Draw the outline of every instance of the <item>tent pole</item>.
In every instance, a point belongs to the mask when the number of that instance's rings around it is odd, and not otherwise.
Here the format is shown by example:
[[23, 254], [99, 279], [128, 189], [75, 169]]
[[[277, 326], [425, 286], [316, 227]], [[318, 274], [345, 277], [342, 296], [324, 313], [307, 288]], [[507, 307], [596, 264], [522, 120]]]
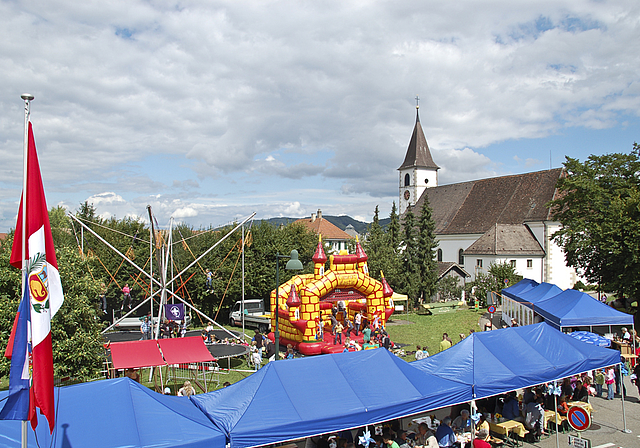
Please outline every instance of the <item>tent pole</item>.
[[617, 364], [619, 365], [617, 366], [620, 378], [620, 389], [622, 406], [623, 428], [623, 432], [626, 433], [631, 433], [631, 430], [628, 429], [626, 425], [626, 419], [624, 399], [624, 391], [625, 387], [624, 382], [624, 376], [621, 369], [621, 364]]
[[554, 420], [556, 436], [556, 447], [559, 448], [559, 432], [558, 421], [559, 423], [557, 404], [557, 396], [555, 392], [557, 388], [557, 381], [553, 382], [554, 391], [553, 389], [554, 401], [554, 409], [555, 415]]
[[470, 404], [471, 412], [471, 444], [473, 444], [473, 440], [475, 439], [475, 435], [476, 427], [473, 417], [477, 412], [476, 400], [472, 400]]

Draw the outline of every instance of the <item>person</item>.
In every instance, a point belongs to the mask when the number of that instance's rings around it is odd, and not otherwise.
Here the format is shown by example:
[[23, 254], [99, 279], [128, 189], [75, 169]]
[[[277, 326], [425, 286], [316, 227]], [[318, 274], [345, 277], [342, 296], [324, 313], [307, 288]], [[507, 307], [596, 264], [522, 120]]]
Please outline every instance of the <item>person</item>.
[[502, 413], [503, 417], [508, 420], [514, 420], [522, 422], [524, 421], [523, 417], [520, 414], [519, 405], [518, 401], [515, 396], [515, 392], [510, 392], [507, 397], [504, 403]]
[[486, 428], [481, 428], [478, 432], [478, 436], [474, 439], [473, 444], [473, 448], [491, 448], [491, 445], [487, 440], [489, 436], [489, 432]]
[[414, 446], [423, 446], [426, 448], [438, 448], [438, 442], [433, 432], [429, 430], [429, 429], [426, 423], [420, 423], [418, 427], [418, 433], [415, 438], [414, 442]]
[[531, 402], [535, 401], [536, 397], [533, 387], [528, 387], [527, 389], [526, 387], [523, 397], [523, 403], [526, 405], [530, 403]]
[[519, 325], [516, 319], [514, 318], [512, 318], [511, 323], [511, 327], [518, 327]]
[[583, 386], [582, 381], [578, 380], [577, 382], [576, 380], [576, 386], [573, 393], [572, 397], [572, 401], [577, 401], [588, 402], [588, 393], [587, 389]]
[[227, 381], [223, 383], [222, 388], [227, 388], [225, 387], [231, 386], [231, 383], [228, 381]]
[[417, 345], [416, 348], [415, 358], [416, 360], [420, 360], [425, 358], [425, 355], [420, 345]]
[[148, 316], [145, 316], [144, 321], [141, 323], [140, 328], [144, 340], [148, 340], [151, 339], [151, 324], [150, 324]]
[[186, 318], [182, 323], [180, 329], [180, 337], [183, 338], [186, 336], [187, 330], [187, 323]]
[[336, 345], [338, 340], [341, 345], [342, 343], [342, 333], [344, 329], [344, 327], [340, 322], [336, 321], [336, 323], [334, 327], [334, 340], [333, 344]]
[[269, 362], [275, 361], [276, 357], [275, 349], [275, 345], [268, 337], [265, 342], [266, 356]]
[[360, 328], [362, 321], [362, 315], [359, 311], [358, 310], [354, 318], [355, 335], [358, 336], [360, 329]]
[[622, 337], [623, 341], [628, 342], [631, 340], [631, 335], [626, 327], [623, 327], [622, 330]]
[[212, 285], [213, 277], [213, 273], [209, 270], [211, 269], [206, 269], [205, 274], [206, 272], [206, 292], [208, 293], [212, 291], [213, 289]]
[[163, 324], [162, 329], [162, 338], [171, 338], [171, 328], [170, 323], [169, 321], [165, 321]]
[[609, 400], [613, 400], [614, 398], [614, 390], [615, 378], [615, 374], [613, 366], [609, 366], [605, 371], [605, 384], [607, 385], [608, 391], [607, 399]]
[[183, 387], [178, 390], [177, 396], [186, 396], [186, 397], [197, 394], [196, 393], [196, 392], [192, 385], [191, 384], [188, 380], [184, 382]]
[[491, 331], [492, 329], [492, 325], [491, 318], [489, 318], [485, 324], [484, 327], [484, 331]]
[[484, 414], [480, 414], [479, 420], [477, 425], [478, 431], [476, 435], [477, 438], [481, 438], [480, 433], [483, 429], [486, 431], [486, 435], [484, 438], [484, 440], [488, 441], [489, 439], [490, 430], [490, 426], [488, 422], [487, 423], [486, 418]]
[[395, 440], [398, 445], [399, 448], [410, 448], [410, 441], [407, 437], [407, 432], [401, 429], [397, 432], [396, 438]]
[[598, 397], [602, 397], [603, 391], [603, 387], [605, 383], [605, 378], [604, 374], [601, 369], [597, 369], [595, 375], [595, 380], [594, 380], [596, 392], [596, 396]]
[[140, 381], [140, 377], [138, 372], [132, 368], [126, 369], [125, 376], [139, 383]]
[[567, 397], [571, 397], [573, 394], [573, 388], [571, 385], [571, 380], [568, 376], [567, 378], [564, 378], [561, 387], [561, 394], [566, 396]]
[[337, 316], [338, 310], [337, 306], [333, 303], [331, 310], [331, 318], [330, 316], [332, 327], [332, 333], [335, 337], [335, 328], [338, 321], [337, 320]]
[[460, 413], [460, 415], [454, 419], [452, 426], [453, 429], [465, 432], [471, 431], [471, 423], [470, 414], [467, 409], [463, 409]]
[[637, 387], [639, 396], [640, 396], [640, 363], [637, 363], [634, 368], [632, 372], [632, 373], [635, 377], [634, 379], [632, 375], [632, 380], [631, 380], [636, 386]]
[[317, 317], [316, 320], [316, 329], [317, 327], [316, 334], [316, 339], [322, 341], [324, 336], [323, 332], [324, 328], [324, 323], [321, 317]]
[[439, 348], [439, 352], [441, 352], [451, 347], [452, 345], [451, 341], [449, 338], [447, 333], [443, 333], [442, 341], [440, 343]]
[[[251, 363], [252, 363], [254, 367], [254, 371], [256, 371], [260, 368], [262, 359], [261, 353], [261, 349], [260, 352], [255, 345], [252, 348], [251, 353]], [[255, 341], [251, 343], [255, 344]]]
[[262, 358], [262, 353], [264, 345], [264, 337], [260, 332], [259, 330], [256, 330], [254, 336], [250, 342], [255, 343], [255, 346], [259, 353], [260, 358]]
[[566, 396], [562, 395], [561, 395], [558, 402], [557, 406], [558, 412], [561, 416], [566, 416], [568, 412], [569, 408], [566, 401]]
[[102, 310], [104, 314], [107, 314], [107, 302], [106, 293], [107, 289], [105, 284], [103, 282], [101, 285], [100, 293], [99, 291], [98, 299], [100, 303], [101, 310]]
[[366, 344], [370, 342], [371, 340], [371, 330], [368, 325], [365, 325], [365, 326], [362, 332], [363, 336], [363, 344]]
[[294, 359], [294, 355], [293, 348], [289, 348], [288, 347], [287, 352], [285, 359]]
[[436, 431], [435, 436], [438, 442], [439, 447], [445, 448], [454, 446], [456, 442], [456, 437], [451, 427], [451, 419], [448, 415], [442, 419], [442, 421]]
[[123, 297], [123, 303], [122, 301], [121, 311], [124, 310], [125, 305], [128, 304], [128, 308], [131, 309], [131, 296], [130, 294], [131, 290], [127, 282], [123, 288], [122, 287]]
[[354, 327], [351, 321], [347, 318], [345, 318], [344, 323], [346, 337], [350, 337], [351, 336], [351, 332], [354, 331]]
[[544, 414], [545, 414], [542, 402], [543, 401], [542, 397], [538, 397], [533, 401], [529, 402], [526, 406], [525, 411], [525, 425], [529, 430], [533, 431], [535, 436], [539, 437], [543, 434], [544, 420]]
[[164, 391], [164, 395], [171, 395], [171, 389], [169, 387], [165, 387]]
[[393, 435], [390, 430], [385, 430], [382, 436], [384, 444], [389, 448], [399, 448], [398, 444], [394, 439]]

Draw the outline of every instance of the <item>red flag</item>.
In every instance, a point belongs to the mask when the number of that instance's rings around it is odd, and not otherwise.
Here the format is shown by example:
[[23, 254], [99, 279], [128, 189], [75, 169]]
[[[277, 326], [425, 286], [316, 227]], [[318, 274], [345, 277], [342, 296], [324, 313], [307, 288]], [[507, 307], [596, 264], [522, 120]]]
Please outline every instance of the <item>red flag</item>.
[[[28, 147], [26, 192], [23, 191], [18, 216], [10, 263], [20, 269], [25, 258], [27, 262], [28, 287], [30, 298], [30, 305], [32, 345], [32, 381], [29, 418], [34, 429], [37, 425], [36, 407], [40, 408], [40, 412], [47, 418], [51, 433], [55, 424], [54, 403], [52, 346], [50, 327], [50, 320], [63, 304], [63, 293], [55, 253], [44, 192], [31, 123], [28, 124]], [[26, 206], [26, 254], [22, 253], [22, 207]]]

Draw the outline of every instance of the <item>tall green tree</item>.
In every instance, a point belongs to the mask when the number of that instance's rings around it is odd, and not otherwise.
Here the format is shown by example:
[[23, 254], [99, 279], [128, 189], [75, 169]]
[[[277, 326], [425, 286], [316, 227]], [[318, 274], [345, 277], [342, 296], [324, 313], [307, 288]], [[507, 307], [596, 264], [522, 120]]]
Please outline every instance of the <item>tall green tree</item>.
[[411, 207], [408, 207], [404, 215], [402, 230], [401, 255], [403, 278], [403, 292], [408, 295], [412, 303], [417, 303], [421, 292], [421, 275], [418, 251], [419, 251], [418, 236], [415, 217]]
[[387, 232], [389, 236], [389, 243], [394, 250], [397, 251], [400, 245], [401, 237], [401, 227], [396, 205], [394, 200], [391, 210], [390, 215], [390, 220]]
[[378, 206], [376, 206], [372, 223], [369, 227], [369, 234], [367, 239], [363, 242], [363, 246], [368, 256], [368, 262], [370, 275], [376, 279], [381, 280], [380, 271], [384, 272], [385, 277], [387, 281], [394, 290], [402, 285], [403, 280], [399, 275], [400, 272], [397, 245], [394, 247], [390, 242], [390, 234], [381, 227], [379, 221], [379, 211]]
[[553, 239], [564, 249], [567, 264], [573, 267], [590, 282], [600, 284], [606, 291], [615, 291], [619, 296], [639, 300], [640, 283], [640, 215], [640, 146], [636, 142], [629, 154], [617, 153], [598, 156], [592, 155], [584, 162], [568, 157], [564, 164], [566, 175], [558, 180], [558, 198], [549, 203], [555, 218], [562, 224], [561, 229], [553, 235]]
[[438, 245], [435, 234], [435, 222], [432, 216], [432, 210], [427, 195], [424, 195], [424, 202], [421, 209], [418, 224], [418, 230], [417, 241], [418, 249], [416, 253], [417, 257], [418, 270], [420, 274], [420, 288], [422, 300], [427, 301], [435, 295], [438, 279], [438, 267], [436, 259], [436, 249]]

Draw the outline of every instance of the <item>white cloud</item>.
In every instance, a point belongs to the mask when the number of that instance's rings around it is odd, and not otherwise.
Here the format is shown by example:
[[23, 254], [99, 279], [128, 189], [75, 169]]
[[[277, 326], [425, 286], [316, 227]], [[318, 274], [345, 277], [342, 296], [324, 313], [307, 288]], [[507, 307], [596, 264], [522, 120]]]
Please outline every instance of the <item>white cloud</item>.
[[[319, 206], [370, 216], [376, 203], [388, 205], [397, 195], [397, 166], [401, 163], [414, 125], [413, 97], [419, 93], [421, 122], [440, 171], [441, 184], [532, 168], [543, 155], [504, 149], [504, 143], [545, 137], [571, 129], [606, 129], [626, 126], [623, 121], [640, 116], [640, 58], [637, 47], [639, 4], [634, 0], [587, 2], [564, 0], [417, 3], [387, 2], [234, 2], [191, 0], [179, 3], [112, 0], [79, 4], [60, 2], [0, 2], [0, 158], [0, 227], [11, 227], [21, 187], [22, 105], [18, 95], [28, 90], [36, 96], [31, 113], [49, 203], [75, 204], [92, 197], [100, 211], [116, 216], [145, 216], [148, 203], [167, 219], [173, 213], [198, 213], [181, 218], [196, 225], [231, 220], [251, 208], [271, 216], [297, 202], [305, 215]], [[328, 191], [323, 198], [295, 196], [297, 190], [322, 189]], [[487, 148], [500, 143], [502, 147], [494, 154]], [[258, 191], [266, 202], [253, 201]]]

